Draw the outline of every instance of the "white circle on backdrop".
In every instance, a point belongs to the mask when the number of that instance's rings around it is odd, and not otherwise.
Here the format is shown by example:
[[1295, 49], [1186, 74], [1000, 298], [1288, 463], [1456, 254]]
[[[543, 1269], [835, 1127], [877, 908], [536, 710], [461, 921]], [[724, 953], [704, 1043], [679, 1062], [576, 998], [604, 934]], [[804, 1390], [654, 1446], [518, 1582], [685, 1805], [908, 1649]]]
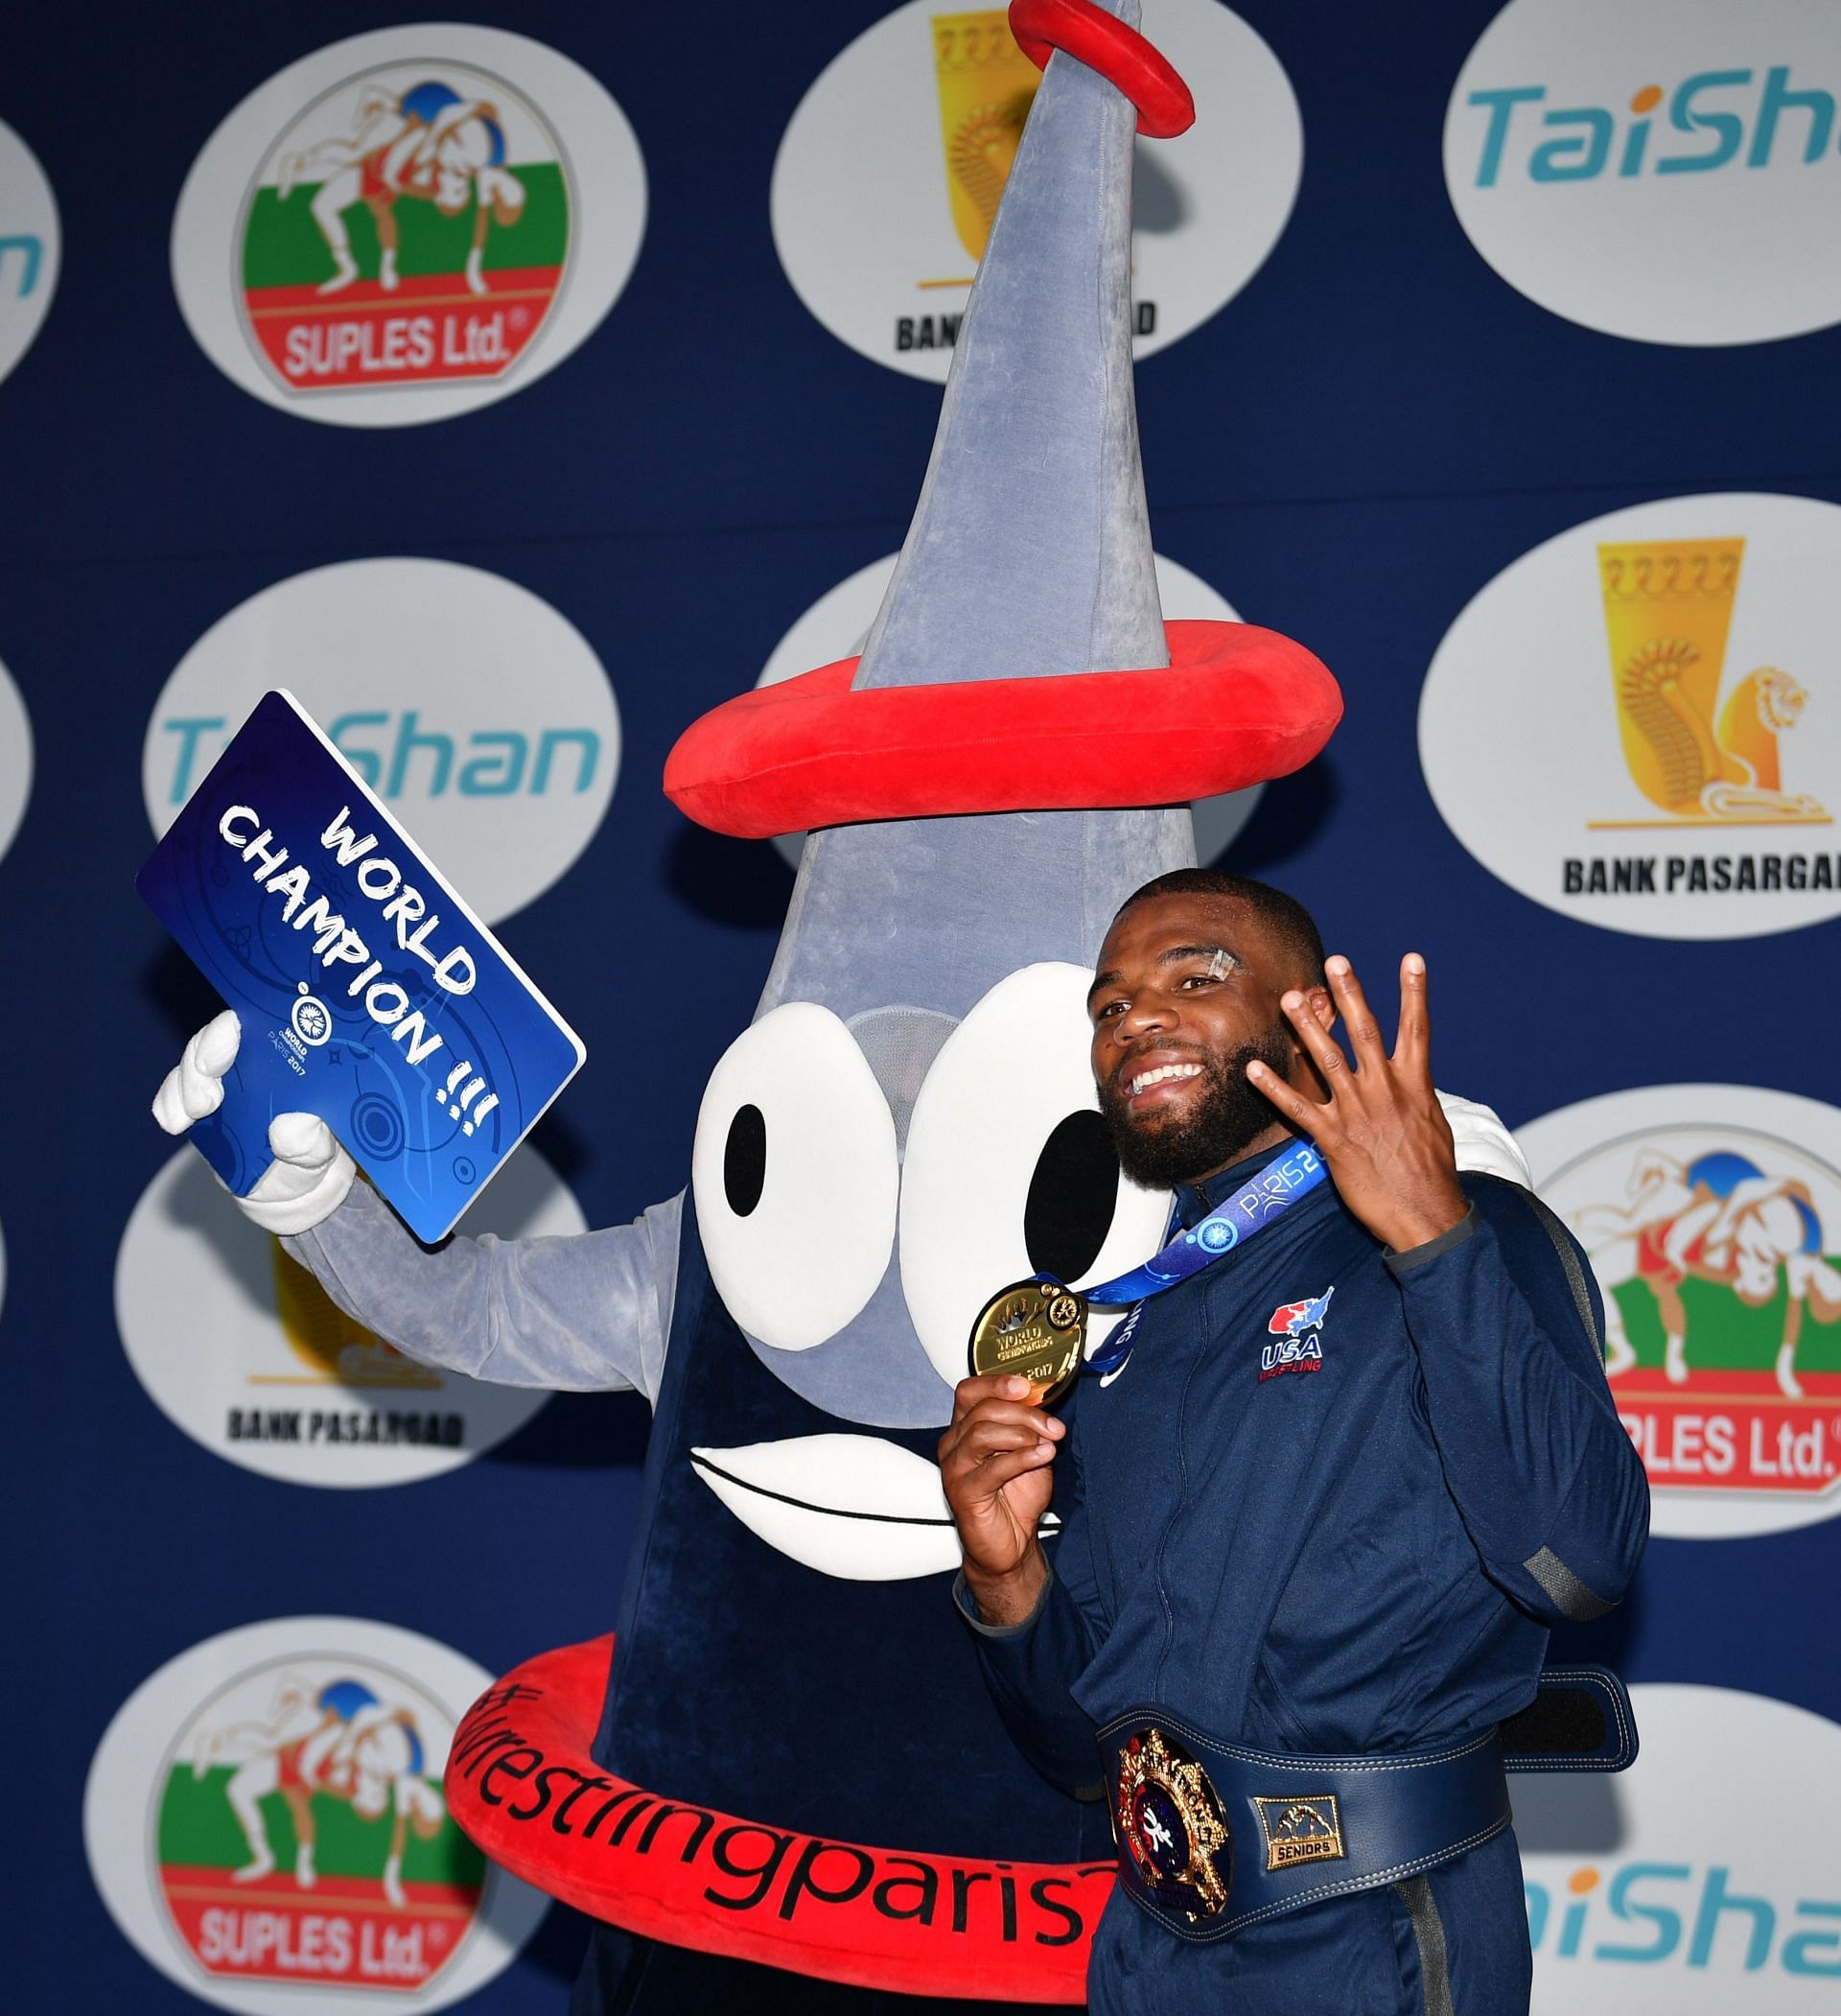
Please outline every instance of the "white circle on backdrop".
[[1634, 2016], [1635, 2011], [1666, 2010], [1670, 2016], [1732, 2016], [1739, 2010], [1786, 2015], [1832, 2008], [1841, 1899], [1841, 1818], [1830, 1790], [1841, 1771], [1841, 1727], [1828, 1718], [1766, 1696], [1710, 1686], [1642, 1683], [1631, 1690], [1642, 1752], [1622, 1774], [1531, 1772], [1514, 1778], [1514, 1805], [1534, 1955], [1533, 2016]]
[[1841, 90], [1841, 17], [1803, 0], [1510, 0], [1472, 48], [1451, 94], [1444, 129], [1444, 175], [1457, 219], [1479, 253], [1509, 285], [1552, 313], [1592, 329], [1643, 342], [1690, 346], [1748, 343], [1790, 337], [1841, 321], [1841, 202], [1837, 202], [1833, 95]]
[[[477, 1854], [446, 1816], [439, 1781], [458, 1719], [492, 1681], [486, 1671], [442, 1643], [395, 1626], [351, 1617], [296, 1615], [249, 1625], [203, 1640], [160, 1667], [132, 1692], [112, 1719], [92, 1758], [83, 1795], [83, 1834], [92, 1879], [116, 1924], [150, 1965], [203, 2002], [248, 2016], [299, 2016], [303, 2010], [439, 2010], [498, 1977], [536, 1930], [550, 1900]], [[276, 1835], [284, 1821], [283, 1785], [313, 1817], [318, 1864], [305, 1884]], [[231, 1783], [253, 1805], [277, 1866], [251, 1877], [252, 1848], [229, 1797]], [[400, 1904], [385, 1888], [395, 1800], [408, 1798], [411, 1822], [399, 1877]]]
[[203, 634], [167, 681], [151, 715], [144, 748], [143, 791], [155, 835], [162, 834], [257, 702], [271, 688], [288, 688], [387, 804], [425, 853], [488, 925], [530, 903], [567, 872], [598, 831], [616, 785], [622, 744], [616, 697], [596, 654], [573, 625], [537, 595], [494, 574], [439, 560], [365, 559], [323, 567], [280, 581], [237, 606]]
[[58, 209], [51, 186], [33, 152], [11, 127], [0, 121], [0, 381], [11, 373], [30, 348], [45, 319], [55, 294], [61, 263], [61, 238]]
[[17, 833], [30, 799], [35, 766], [35, 752], [30, 718], [24, 700], [4, 664], [0, 664], [0, 858], [4, 858]]
[[[771, 686], [860, 651], [895, 572], [898, 554], [890, 553], [855, 571], [814, 601], [778, 642], [757, 681], [757, 688]], [[1198, 574], [1159, 555], [1154, 560], [1160, 601], [1167, 621], [1241, 621], [1226, 600]], [[1205, 866], [1218, 859], [1249, 820], [1265, 785], [1255, 785], [1193, 804], [1198, 860]], [[797, 869], [805, 834], [776, 835], [773, 844], [789, 865]]]
[[[447, 22], [385, 28], [324, 46], [276, 73], [226, 115], [187, 174], [170, 242], [173, 283], [186, 323], [211, 361], [245, 392], [306, 420], [359, 427], [405, 426], [452, 417], [521, 390], [562, 362], [594, 331], [623, 291], [639, 253], [648, 206], [643, 160], [627, 117], [594, 77], [553, 48], [501, 29]], [[401, 272], [385, 268], [384, 233], [399, 238]]]
[[1669, 498], [1586, 521], [1536, 546], [1482, 587], [1449, 627], [1422, 688], [1417, 735], [1426, 783], [1438, 810], [1466, 850], [1510, 887], [1564, 916], [1639, 936], [1699, 940], [1742, 938], [1801, 927], [1841, 915], [1841, 682], [1833, 668], [1830, 584], [1841, 571], [1841, 506], [1775, 493], [1729, 493]]
[[[1640, 1088], [1595, 1097], [1546, 1114], [1516, 1129], [1538, 1192], [1585, 1245], [1608, 1310], [1617, 1303], [1638, 1365], [1612, 1349], [1607, 1371], [1620, 1418], [1643, 1455], [1652, 1489], [1651, 1532], [1666, 1537], [1714, 1539], [1783, 1532], [1841, 1515], [1841, 1311], [1825, 1324], [1819, 1305], [1841, 1305], [1841, 1110], [1811, 1098], [1748, 1085], [1691, 1084]], [[1665, 1324], [1657, 1295], [1672, 1278], [1686, 1312], [1681, 1381], [1670, 1380], [1660, 1355]], [[1800, 1288], [1806, 1301], [1789, 1371], [1800, 1394], [1786, 1394], [1777, 1370], [1787, 1312]], [[1688, 1281], [1668, 1255], [1674, 1228], [1676, 1244], [1692, 1258]]]
[[[787, 279], [814, 316], [858, 353], [907, 374], [944, 384], [952, 354], [940, 318], [963, 314], [977, 261], [956, 223], [946, 126], [980, 108], [957, 101], [936, 65], [937, 0], [910, 0], [852, 40], [821, 73], [793, 113], [776, 157], [769, 197], [773, 235]], [[1143, 31], [1192, 87], [1197, 124], [1175, 140], [1140, 142], [1135, 176], [1134, 300], [1154, 311], [1154, 324], [1133, 345], [1139, 358], [1153, 354], [1205, 322], [1247, 284], [1275, 246], [1290, 217], [1302, 172], [1303, 128], [1289, 79], [1269, 46], [1247, 23], [1216, 0], [1162, 0], [1148, 12]], [[1002, 37], [1000, 94], [1014, 100], [1033, 89], [1035, 72], [1013, 51], [1001, 8], [955, 19], [977, 23], [991, 41]]]
[[[464, 1465], [521, 1428], [550, 1397], [546, 1390], [497, 1385], [416, 1364], [341, 1312], [275, 1238], [250, 1224], [198, 1153], [182, 1146], [164, 1165], [134, 1207], [118, 1250], [114, 1283], [116, 1324], [129, 1362], [151, 1397], [173, 1423], [210, 1452], [249, 1470], [291, 1483], [339, 1489], [416, 1483]], [[571, 1235], [588, 1229], [572, 1192], [527, 1142], [509, 1160], [467, 1218], [467, 1231], [509, 1237]]]

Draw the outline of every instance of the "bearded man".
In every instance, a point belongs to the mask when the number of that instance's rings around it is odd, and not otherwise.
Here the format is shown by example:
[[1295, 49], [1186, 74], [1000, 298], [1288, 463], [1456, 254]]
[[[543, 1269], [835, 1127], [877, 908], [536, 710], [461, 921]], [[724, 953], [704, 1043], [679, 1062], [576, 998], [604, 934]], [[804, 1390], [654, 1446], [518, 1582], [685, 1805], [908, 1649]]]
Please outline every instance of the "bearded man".
[[[1129, 1176], [1176, 1190], [1179, 1284], [1147, 1298], [1094, 1358], [1064, 1418], [1020, 1377], [973, 1377], [960, 1384], [940, 1464], [965, 1562], [954, 1592], [1013, 1739], [1064, 1791], [1111, 1803], [1121, 1877], [1095, 1938], [1087, 1987], [1095, 2015], [1509, 2016], [1527, 2007], [1532, 1965], [1497, 1726], [1532, 1700], [1550, 1623], [1599, 1615], [1624, 1593], [1646, 1537], [1647, 1486], [1602, 1373], [1602, 1308], [1575, 1245], [1525, 1190], [1459, 1172], [1431, 1076], [1425, 962], [1403, 960], [1400, 1034], [1390, 1056], [1347, 960], [1326, 959], [1310, 915], [1282, 892], [1216, 872], [1163, 875], [1130, 898], [1108, 930], [1089, 1001], [1094, 1073], [1108, 1132]], [[1045, 1551], [1039, 1527], [1055, 1494], [1060, 1532]], [[1341, 1016], [1354, 1063], [1330, 1033]]]

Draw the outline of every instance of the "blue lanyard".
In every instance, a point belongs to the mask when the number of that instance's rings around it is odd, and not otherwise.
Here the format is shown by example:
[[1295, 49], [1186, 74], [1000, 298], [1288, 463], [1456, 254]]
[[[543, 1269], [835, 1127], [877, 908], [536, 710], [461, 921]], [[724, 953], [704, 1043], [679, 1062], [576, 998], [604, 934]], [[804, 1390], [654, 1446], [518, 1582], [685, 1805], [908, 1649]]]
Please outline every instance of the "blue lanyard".
[[1278, 1221], [1292, 1207], [1328, 1180], [1328, 1170], [1311, 1143], [1301, 1141], [1260, 1170], [1244, 1187], [1138, 1267], [1083, 1291], [1086, 1302], [1110, 1305], [1137, 1303], [1104, 1348], [1083, 1361], [1083, 1372], [1104, 1375], [1119, 1369], [1129, 1355], [1145, 1301], [1186, 1280]]

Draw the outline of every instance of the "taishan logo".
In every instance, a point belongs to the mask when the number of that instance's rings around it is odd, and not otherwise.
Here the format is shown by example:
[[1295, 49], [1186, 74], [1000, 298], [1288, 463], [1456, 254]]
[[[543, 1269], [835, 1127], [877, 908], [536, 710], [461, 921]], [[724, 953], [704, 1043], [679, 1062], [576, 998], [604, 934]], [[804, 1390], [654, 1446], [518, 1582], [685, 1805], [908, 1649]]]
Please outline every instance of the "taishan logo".
[[[1750, 67], [1695, 72], [1666, 92], [1659, 83], [1643, 83], [1623, 105], [1553, 106], [1547, 87], [1535, 84], [1469, 91], [1464, 102], [1480, 114], [1476, 187], [1493, 188], [1504, 173], [1525, 175], [1533, 183], [1588, 182], [1609, 173], [1622, 178], [1772, 168], [1779, 161], [1834, 169], [1835, 98], [1828, 88], [1795, 86], [1788, 64], [1774, 64], [1761, 73]], [[1649, 141], [1660, 117], [1664, 136], [1652, 151]]]
[[554, 365], [593, 331], [626, 283], [643, 230], [646, 182], [636, 141], [620, 110], [589, 74], [545, 45], [495, 29], [450, 24], [379, 31], [323, 48], [272, 78], [226, 117], [192, 167], [175, 218], [174, 281], [187, 322], [213, 361], [246, 390], [304, 417], [348, 425], [401, 425], [448, 416], [504, 395]]
[[1841, 320], [1841, 277], [1832, 269], [1841, 242], [1841, 129], [1836, 126], [1841, 57], [1829, 12], [1801, 0], [1622, 0], [1613, 9], [1572, 0], [1512, 0], [1487, 28], [1464, 65], [1447, 107], [1444, 155], [1450, 199], [1477, 249], [1505, 280], [1555, 314], [1615, 335], [1666, 344], [1725, 344], [1793, 336]]
[[1526, 554], [1478, 594], [1440, 645], [1422, 696], [1419, 736], [1428, 786], [1464, 845], [1503, 879], [1562, 913], [1650, 936], [1739, 937], [1841, 915], [1841, 718], [1827, 672], [1819, 583], [1841, 558], [1841, 511], [1793, 498], [1717, 497], [1646, 504], [1573, 528]]
[[[776, 244], [791, 283], [816, 316], [861, 353], [907, 373], [944, 382], [978, 266], [1041, 78], [1011, 35], [1006, 10], [941, 11], [928, 0], [911, 0], [850, 43], [814, 83], [790, 121], [774, 168], [771, 206]], [[1218, 311], [1259, 269], [1287, 222], [1301, 172], [1302, 135], [1294, 98], [1277, 59], [1252, 30], [1216, 0], [1163, 0], [1146, 30], [1192, 85], [1202, 117], [1180, 140], [1141, 147], [1136, 161], [1134, 331], [1140, 357], [1180, 338]]]
[[58, 213], [51, 187], [32, 152], [11, 127], [0, 122], [0, 381], [10, 373], [31, 346], [49, 311], [58, 281], [60, 258], [60, 233]]
[[220, 2004], [264, 2016], [277, 2006], [271, 1983], [340, 2007], [364, 2006], [370, 1994], [435, 2008], [476, 1989], [503, 1966], [542, 1914], [544, 1900], [491, 1868], [448, 1815], [440, 1783], [456, 1713], [478, 1669], [429, 1639], [352, 1618], [294, 1618], [248, 1627], [194, 1648], [144, 1682], [116, 1717], [93, 1759], [84, 1803], [85, 1834], [95, 1881], [122, 1929], [160, 1970]]
[[1536, 1881], [1524, 1884], [1531, 1941], [1538, 1962], [1594, 1962], [1616, 1967], [1670, 1965], [1685, 1970], [1711, 1970], [1717, 1964], [1721, 1975], [1785, 1975], [1832, 1980], [1839, 1970], [1841, 1898], [1810, 1900], [1749, 1893], [1744, 1871], [1726, 1864], [1630, 1860], [1603, 1868], [1588, 1863], [1573, 1870], [1557, 1891]]
[[251, 339], [286, 391], [298, 394], [377, 383], [419, 384], [501, 376], [512, 368], [540, 330], [564, 281], [570, 245], [571, 195], [559, 147], [540, 113], [501, 82], [451, 63], [431, 71], [392, 67], [356, 78], [316, 103], [280, 135], [248, 199], [242, 243], [243, 300]]
[[1733, 2016], [1741, 2011], [1827, 2007], [1841, 1971], [1841, 1828], [1830, 1791], [1841, 1763], [1841, 1729], [1826, 1718], [1766, 1696], [1701, 1686], [1640, 1685], [1631, 1690], [1643, 1752], [1635, 1770], [1611, 1781], [1563, 1773], [1518, 1789], [1516, 1819], [1534, 1972], [1534, 2016], [1632, 2016], [1632, 2011], [1667, 2010], [1670, 2016]]
[[594, 649], [555, 609], [525, 589], [485, 571], [421, 559], [373, 559], [316, 569], [276, 583], [231, 610], [200, 639], [171, 675], [149, 719], [142, 763], [147, 810], [155, 833], [163, 833], [266, 691], [290, 689], [361, 776], [385, 800], [482, 918], [494, 924], [534, 899], [569, 869], [598, 829], [614, 792], [620, 758], [620, 727], [613, 691]]
[[1643, 1455], [1656, 1496], [1656, 1531], [1674, 1532], [1675, 1494], [1690, 1494], [1698, 1509], [1686, 1530], [1714, 1531], [1717, 1503], [1731, 1503], [1735, 1531], [1761, 1530], [1841, 1513], [1841, 1112], [1788, 1095], [1737, 1087], [1680, 1087], [1612, 1095], [1547, 1117], [1522, 1133], [1542, 1192], [1586, 1248], [1604, 1300], [1607, 1373], [1622, 1422]]

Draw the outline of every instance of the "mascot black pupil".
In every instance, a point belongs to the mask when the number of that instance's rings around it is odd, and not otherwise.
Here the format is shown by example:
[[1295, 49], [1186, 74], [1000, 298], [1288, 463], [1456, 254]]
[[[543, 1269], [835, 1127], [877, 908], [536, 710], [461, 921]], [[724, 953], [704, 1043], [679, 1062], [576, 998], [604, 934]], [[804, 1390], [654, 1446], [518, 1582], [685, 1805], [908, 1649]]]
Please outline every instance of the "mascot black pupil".
[[1037, 1160], [1027, 1197], [1024, 1220], [1025, 1243], [1032, 1268], [1072, 1283], [1092, 1269], [1112, 1225], [1120, 1167], [1107, 1137], [1101, 1114], [1089, 1109], [1070, 1113], [1050, 1134]]
[[723, 1171], [725, 1197], [738, 1218], [750, 1215], [758, 1204], [764, 1189], [767, 1149], [765, 1117], [757, 1107], [748, 1103], [739, 1108], [731, 1122], [725, 1145]]

